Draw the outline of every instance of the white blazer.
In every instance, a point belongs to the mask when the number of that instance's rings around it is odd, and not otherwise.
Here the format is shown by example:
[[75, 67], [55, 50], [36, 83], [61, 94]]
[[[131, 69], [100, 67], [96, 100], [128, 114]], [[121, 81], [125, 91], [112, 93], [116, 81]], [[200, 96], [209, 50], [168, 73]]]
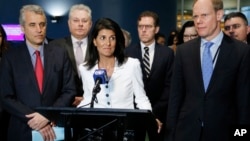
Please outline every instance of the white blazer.
[[[97, 95], [97, 100], [94, 104], [94, 108], [111, 108], [130, 109], [134, 109], [134, 101], [137, 108], [142, 109], [152, 110], [150, 102], [144, 90], [144, 85], [142, 79], [142, 73], [139, 60], [129, 57], [127, 61], [123, 65], [119, 66], [117, 60], [115, 63], [114, 71], [108, 83], [100, 85], [101, 91]], [[89, 103], [91, 102], [92, 96], [92, 90], [94, 86], [94, 80], [93, 75], [96, 69], [98, 69], [98, 63], [92, 69], [88, 70], [82, 63], [79, 67], [80, 72], [83, 84], [84, 96], [83, 94], [84, 99], [77, 107], [90, 107]], [[135, 100], [134, 98], [135, 95]]]

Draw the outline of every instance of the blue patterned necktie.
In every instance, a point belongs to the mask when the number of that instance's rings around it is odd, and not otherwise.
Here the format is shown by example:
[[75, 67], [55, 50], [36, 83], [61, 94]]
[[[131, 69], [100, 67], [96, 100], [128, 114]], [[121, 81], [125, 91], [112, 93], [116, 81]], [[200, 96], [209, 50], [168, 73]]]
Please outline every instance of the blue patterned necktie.
[[213, 71], [213, 65], [212, 56], [210, 50], [210, 48], [213, 44], [213, 42], [206, 42], [205, 44], [204, 53], [203, 51], [202, 66], [202, 70], [203, 80], [205, 91], [207, 91], [207, 88], [209, 84]]

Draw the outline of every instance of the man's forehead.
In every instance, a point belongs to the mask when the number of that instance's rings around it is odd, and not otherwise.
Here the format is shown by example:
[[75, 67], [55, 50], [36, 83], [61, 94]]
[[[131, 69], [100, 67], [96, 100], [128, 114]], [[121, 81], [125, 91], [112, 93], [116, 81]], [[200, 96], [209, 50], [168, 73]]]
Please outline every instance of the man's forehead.
[[225, 24], [232, 23], [236, 24], [240, 24], [244, 23], [244, 20], [242, 18], [238, 17], [233, 17], [225, 21]]

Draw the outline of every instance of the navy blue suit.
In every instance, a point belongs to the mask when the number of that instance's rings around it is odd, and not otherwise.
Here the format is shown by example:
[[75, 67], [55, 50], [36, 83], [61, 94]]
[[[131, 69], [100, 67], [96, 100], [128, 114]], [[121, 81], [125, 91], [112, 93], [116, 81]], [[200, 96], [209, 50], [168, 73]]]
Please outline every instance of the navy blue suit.
[[56, 46], [52, 46], [44, 45], [44, 73], [43, 90], [42, 94], [40, 94], [35, 75], [33, 66], [31, 61], [31, 57], [28, 50], [26, 44], [23, 44], [18, 47], [13, 48], [7, 51], [3, 57], [1, 61], [0, 79], [1, 89], [1, 97], [4, 108], [11, 114], [8, 137], [10, 141], [31, 141], [31, 128], [27, 125], [28, 120], [24, 115], [35, 112], [34, 108], [42, 106], [50, 106], [61, 107], [70, 106], [74, 99], [76, 92], [72, 69], [66, 50], [62, 48]]
[[67, 51], [71, 63], [73, 68], [74, 77], [76, 85], [77, 92], [77, 96], [83, 96], [82, 80], [80, 78], [78, 74], [78, 67], [76, 63], [73, 47], [71, 36], [69, 36], [64, 38], [58, 39], [56, 39], [50, 42], [49, 44], [53, 46], [57, 46], [64, 47]]
[[150, 73], [148, 78], [146, 78], [146, 75], [144, 70], [144, 66], [142, 62], [142, 56], [141, 47], [139, 43], [138, 44], [126, 48], [126, 54], [131, 57], [136, 58], [138, 58], [141, 63], [141, 65], [143, 72], [143, 76], [144, 88], [152, 106], [153, 112], [158, 119], [162, 122], [164, 123], [166, 120], [167, 107], [170, 88], [170, 84], [172, 72], [172, 67], [174, 59], [174, 53], [169, 47], [165, 46], [161, 46], [157, 44], [155, 45], [154, 56], [152, 65]]
[[168, 141], [199, 141], [202, 131], [202, 140], [209, 141], [229, 141], [230, 126], [234, 124], [250, 124], [249, 111], [249, 104], [250, 106], [249, 95], [249, 47], [244, 43], [234, 40], [224, 34], [220, 47], [220, 50], [217, 59], [209, 85], [207, 91], [204, 90], [202, 75], [200, 53], [201, 38], [194, 39], [177, 47], [174, 69], [173, 70], [173, 78], [171, 84], [171, 88], [167, 121]]

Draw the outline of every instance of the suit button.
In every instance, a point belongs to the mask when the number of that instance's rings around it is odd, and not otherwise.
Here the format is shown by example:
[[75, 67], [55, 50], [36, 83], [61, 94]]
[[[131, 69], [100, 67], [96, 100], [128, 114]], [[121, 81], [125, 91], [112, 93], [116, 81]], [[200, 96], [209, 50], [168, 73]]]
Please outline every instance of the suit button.
[[110, 102], [107, 102], [108, 105], [110, 105]]
[[109, 97], [109, 94], [106, 94], [106, 97]]
[[108, 88], [108, 85], [104, 86], [107, 88]]

